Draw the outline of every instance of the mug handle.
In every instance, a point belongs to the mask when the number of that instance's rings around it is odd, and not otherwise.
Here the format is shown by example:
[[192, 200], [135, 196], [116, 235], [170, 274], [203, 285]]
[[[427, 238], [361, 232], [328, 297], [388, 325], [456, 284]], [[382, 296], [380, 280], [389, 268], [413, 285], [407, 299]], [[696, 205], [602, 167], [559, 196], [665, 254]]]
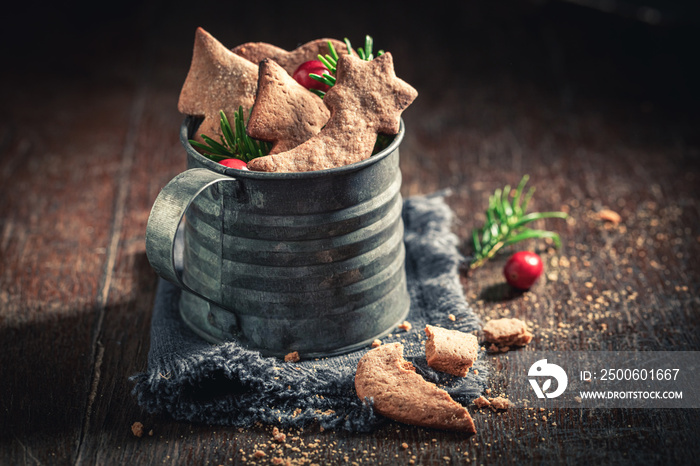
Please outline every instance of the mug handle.
[[182, 220], [190, 205], [201, 192], [211, 186], [220, 182], [236, 182], [236, 179], [202, 168], [194, 168], [185, 171], [173, 178], [159, 193], [152, 207], [147, 224], [145, 241], [147, 258], [153, 268], [159, 276], [192, 293], [205, 299], [209, 299], [194, 291], [184, 284], [175, 266], [175, 243], [177, 231]]

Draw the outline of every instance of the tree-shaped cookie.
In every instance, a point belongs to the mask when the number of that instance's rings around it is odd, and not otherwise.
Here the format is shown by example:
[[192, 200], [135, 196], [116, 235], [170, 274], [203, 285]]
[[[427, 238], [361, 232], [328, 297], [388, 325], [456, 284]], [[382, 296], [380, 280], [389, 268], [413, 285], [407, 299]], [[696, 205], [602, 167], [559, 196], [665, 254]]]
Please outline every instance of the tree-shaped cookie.
[[199, 134], [203, 133], [213, 138], [220, 133], [220, 110], [232, 117], [239, 107], [250, 109], [254, 103], [258, 77], [258, 66], [230, 51], [201, 27], [196, 30], [192, 61], [188, 74], [179, 97], [178, 110], [184, 114], [205, 117], [195, 138], [199, 140]]
[[329, 119], [330, 113], [320, 98], [296, 82], [281, 65], [270, 59], [263, 59], [259, 65], [258, 88], [255, 102], [247, 126], [247, 134], [256, 139], [272, 142], [273, 145], [269, 153], [273, 154], [290, 150], [317, 134]]
[[399, 131], [401, 113], [417, 96], [417, 91], [395, 75], [392, 56], [387, 52], [369, 62], [350, 55], [340, 57], [337, 68], [337, 82], [326, 95], [323, 101], [332, 113], [326, 125], [317, 135], [288, 151], [254, 159], [248, 165], [248, 169], [271, 172], [288, 172], [311, 171], [337, 167], [353, 163], [370, 157], [376, 141], [377, 133], [395, 134]]
[[241, 56], [256, 64], [267, 58], [272, 59], [285, 69], [291, 75], [304, 62], [312, 60], [317, 60], [318, 55], [325, 55], [328, 51], [328, 43], [331, 43], [339, 55], [346, 55], [348, 52], [344, 42], [334, 39], [316, 39], [300, 46], [291, 51], [288, 51], [276, 46], [267, 43], [259, 42], [250, 42], [234, 47], [231, 51]]

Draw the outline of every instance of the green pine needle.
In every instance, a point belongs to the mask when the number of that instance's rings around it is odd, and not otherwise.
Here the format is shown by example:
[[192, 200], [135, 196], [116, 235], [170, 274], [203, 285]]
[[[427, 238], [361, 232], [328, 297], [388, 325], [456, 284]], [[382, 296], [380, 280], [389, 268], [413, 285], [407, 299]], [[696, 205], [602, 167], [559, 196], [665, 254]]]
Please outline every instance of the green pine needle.
[[549, 231], [532, 229], [524, 226], [534, 221], [546, 218], [555, 218], [564, 219], [568, 217], [565, 212], [526, 213], [527, 207], [535, 189], [531, 188], [523, 195], [523, 190], [530, 176], [524, 175], [515, 191], [512, 200], [509, 200], [511, 192], [511, 186], [506, 186], [503, 190], [497, 189], [489, 199], [489, 203], [486, 213], [486, 221], [483, 227], [472, 231], [472, 237], [474, 252], [470, 268], [474, 269], [482, 265], [491, 258], [503, 248], [524, 240], [548, 238], [553, 240], [556, 247], [560, 247], [561, 243], [559, 234]]
[[232, 127], [224, 112], [220, 110], [220, 125], [222, 134], [219, 142], [204, 134], [200, 134], [204, 143], [191, 139], [189, 141], [202, 155], [216, 162], [231, 158], [239, 159], [247, 163], [254, 158], [261, 157], [268, 154], [271, 147], [271, 143], [256, 140], [247, 135], [245, 128], [247, 120], [245, 119], [243, 108], [239, 107], [238, 111], [234, 113], [234, 125]]
[[311, 92], [322, 98], [325, 96], [325, 92], [317, 89], [309, 89]]

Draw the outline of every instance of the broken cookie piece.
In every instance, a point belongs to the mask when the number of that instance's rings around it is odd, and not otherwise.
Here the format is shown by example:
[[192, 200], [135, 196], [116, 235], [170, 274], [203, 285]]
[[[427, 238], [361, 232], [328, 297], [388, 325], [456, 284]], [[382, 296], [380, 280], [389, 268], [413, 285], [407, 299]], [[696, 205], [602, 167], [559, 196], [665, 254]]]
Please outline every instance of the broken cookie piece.
[[403, 346], [399, 343], [392, 343], [381, 346], [366, 353], [358, 363], [355, 379], [355, 386], [358, 397], [362, 400], [368, 398], [373, 400], [373, 407], [376, 412], [391, 419], [408, 424], [426, 427], [475, 433], [475, 426], [467, 409], [453, 400], [448, 393], [416, 373], [414, 366], [403, 358]]
[[221, 133], [219, 112], [223, 111], [230, 119], [241, 106], [245, 111], [252, 107], [256, 94], [258, 75], [258, 66], [233, 53], [200, 27], [196, 31], [192, 60], [188, 74], [179, 96], [178, 109], [183, 114], [205, 118], [194, 138], [200, 141], [202, 133], [216, 140]]
[[251, 42], [239, 45], [233, 48], [232, 52], [250, 61], [255, 64], [259, 64], [262, 60], [267, 59], [273, 60], [286, 70], [290, 77], [298, 67], [304, 62], [318, 59], [318, 55], [324, 56], [330, 52], [328, 45], [330, 41], [339, 56], [348, 54], [345, 43], [335, 39], [324, 39], [312, 40], [300, 46], [291, 51], [288, 51], [268, 43], [260, 42]]
[[329, 119], [330, 112], [320, 98], [294, 80], [281, 66], [271, 59], [265, 59], [260, 62], [259, 67], [258, 87], [252, 111], [247, 126], [246, 131], [250, 137], [274, 143], [269, 154], [273, 154], [290, 150], [317, 134]]
[[533, 336], [529, 331], [526, 323], [520, 319], [514, 318], [502, 318], [489, 321], [483, 326], [484, 339], [488, 342], [501, 346], [523, 346], [529, 344]]
[[455, 330], [451, 330], [429, 325], [426, 325], [425, 332], [428, 338], [425, 343], [425, 352], [428, 365], [434, 369], [454, 375], [462, 377], [466, 376], [469, 369], [477, 358], [479, 347], [476, 336]]

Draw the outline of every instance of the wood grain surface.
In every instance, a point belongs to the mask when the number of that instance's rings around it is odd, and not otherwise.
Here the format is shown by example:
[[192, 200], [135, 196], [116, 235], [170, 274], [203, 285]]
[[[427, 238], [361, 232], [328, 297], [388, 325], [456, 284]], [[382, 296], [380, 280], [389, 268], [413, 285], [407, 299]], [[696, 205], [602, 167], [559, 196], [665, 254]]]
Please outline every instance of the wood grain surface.
[[[189, 66], [195, 27], [202, 26], [229, 47], [250, 41], [270, 42], [287, 49], [317, 37], [350, 38], [358, 47], [367, 33], [394, 56], [397, 75], [419, 90], [419, 98], [403, 115], [408, 132], [401, 148], [404, 197], [449, 188], [463, 253], [471, 254], [470, 231], [482, 224], [488, 196], [499, 186], [516, 184], [526, 172], [536, 189], [533, 210], [565, 210], [571, 217], [539, 224], [562, 234], [562, 248], [534, 241], [522, 246], [540, 252], [547, 266], [543, 277], [528, 293], [516, 293], [505, 284], [500, 271], [508, 255], [500, 255], [479, 269], [461, 273], [466, 297], [483, 320], [503, 316], [519, 317], [531, 323], [536, 338], [525, 350], [700, 350], [700, 163], [699, 77], [695, 70], [698, 12], [671, 1], [666, 10], [635, 15], [602, 12], [573, 2], [471, 2], [410, 8], [400, 2], [348, 5], [327, 10], [320, 4], [301, 11], [294, 1], [279, 6], [148, 1], [98, 7], [90, 4], [72, 7], [15, 5], [1, 34], [3, 65], [0, 84], [0, 282], [0, 464], [267, 464], [275, 455], [302, 464], [697, 464], [700, 448], [697, 409], [563, 409], [541, 413], [518, 407], [502, 413], [472, 410], [479, 433], [471, 437], [390, 423], [372, 434], [321, 431], [315, 426], [287, 432], [287, 446], [271, 443], [272, 425], [243, 429], [182, 423], [144, 413], [132, 398], [129, 376], [146, 368], [151, 310], [157, 279], [145, 257], [144, 232], [151, 205], [160, 189], [185, 167], [176, 101]], [[508, 354], [493, 357], [492, 390], [516, 401], [521, 394], [509, 391], [498, 371]], [[622, 217], [618, 225], [600, 218], [601, 209], [612, 209]], [[135, 420], [144, 423], [146, 433], [139, 439], [130, 430]]]

